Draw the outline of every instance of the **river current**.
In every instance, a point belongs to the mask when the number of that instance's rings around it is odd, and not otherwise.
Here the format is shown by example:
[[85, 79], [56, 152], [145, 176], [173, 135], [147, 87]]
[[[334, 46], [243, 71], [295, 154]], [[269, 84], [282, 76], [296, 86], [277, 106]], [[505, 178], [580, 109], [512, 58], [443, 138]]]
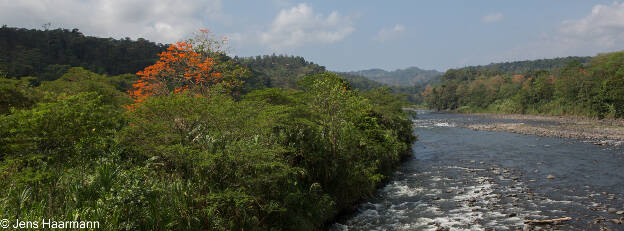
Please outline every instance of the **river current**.
[[[624, 225], [617, 223], [624, 220], [617, 212], [624, 210], [624, 150], [571, 139], [550, 138], [501, 132], [477, 131], [455, 126], [465, 120], [492, 120], [457, 114], [447, 114], [419, 111], [418, 119], [414, 119], [415, 131], [419, 138], [413, 147], [414, 154], [396, 172], [391, 181], [377, 192], [375, 197], [359, 205], [356, 213], [339, 221], [332, 226], [331, 230], [528, 230], [550, 229], [571, 230], [624, 230]], [[558, 224], [534, 225], [524, 225], [526, 220], [562, 218], [569, 217], [573, 219]]]

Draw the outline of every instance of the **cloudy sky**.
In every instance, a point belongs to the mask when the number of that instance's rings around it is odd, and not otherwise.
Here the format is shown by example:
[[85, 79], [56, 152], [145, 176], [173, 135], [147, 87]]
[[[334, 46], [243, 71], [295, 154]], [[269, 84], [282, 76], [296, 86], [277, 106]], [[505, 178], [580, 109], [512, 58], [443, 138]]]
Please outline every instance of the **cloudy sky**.
[[87, 35], [118, 38], [128, 37], [135, 39], [140, 37], [163, 43], [169, 43], [185, 39], [201, 28], [208, 28], [215, 33], [229, 37], [232, 55], [247, 56], [276, 53], [302, 56], [331, 70], [345, 71], [373, 68], [393, 69], [414, 66], [429, 69], [445, 70], [449, 68], [496, 62], [569, 56], [580, 56], [624, 49], [624, 2], [593, 0], [534, 0], [512, 1], [489, 0], [471, 1], [464, 0], [426, 1], [397, 0], [393, 1], [367, 1], [361, 0], [341, 1], [325, 0], [305, 1], [283, 0], [23, 0], [0, 0], [0, 24], [12, 27], [41, 28], [43, 24], [50, 23], [52, 28], [77, 28]]

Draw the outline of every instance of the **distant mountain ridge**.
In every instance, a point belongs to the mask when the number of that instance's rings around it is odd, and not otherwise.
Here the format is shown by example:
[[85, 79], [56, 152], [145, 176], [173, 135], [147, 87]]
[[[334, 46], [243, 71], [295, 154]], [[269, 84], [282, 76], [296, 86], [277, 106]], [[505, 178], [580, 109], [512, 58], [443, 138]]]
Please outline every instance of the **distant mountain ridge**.
[[[321, 73], [326, 71], [325, 67], [309, 61], [306, 61], [303, 57], [282, 55], [263, 55], [265, 56], [245, 57], [235, 57], [234, 61], [249, 69], [252, 73], [250, 77], [245, 80], [245, 88], [249, 90], [267, 88], [273, 88], [296, 89], [298, 86], [298, 81], [306, 76]], [[374, 88], [384, 86], [382, 84], [359, 75], [351, 75], [343, 73], [337, 73], [343, 78], [351, 84], [351, 87], [363, 90], [369, 90]]]
[[436, 70], [426, 70], [416, 67], [409, 67], [404, 69], [399, 69], [392, 71], [388, 71], [381, 69], [377, 68], [350, 72], [346, 72], [346, 74], [362, 76], [381, 83], [392, 86], [411, 86], [423, 84], [441, 76], [443, 73]]

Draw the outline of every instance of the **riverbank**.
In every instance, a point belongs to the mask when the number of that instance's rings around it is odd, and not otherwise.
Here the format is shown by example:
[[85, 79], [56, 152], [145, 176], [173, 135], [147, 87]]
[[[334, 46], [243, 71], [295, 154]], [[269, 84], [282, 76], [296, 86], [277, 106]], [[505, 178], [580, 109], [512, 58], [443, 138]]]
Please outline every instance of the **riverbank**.
[[511, 114], [475, 113], [469, 115], [485, 118], [485, 120], [467, 120], [458, 122], [457, 126], [469, 128], [475, 130], [496, 131], [500, 131], [548, 137], [569, 138], [587, 141], [597, 145], [607, 145], [620, 146], [624, 145], [624, 120], [620, 119], [604, 119], [600, 120], [591, 118], [568, 116], [555, 116]]

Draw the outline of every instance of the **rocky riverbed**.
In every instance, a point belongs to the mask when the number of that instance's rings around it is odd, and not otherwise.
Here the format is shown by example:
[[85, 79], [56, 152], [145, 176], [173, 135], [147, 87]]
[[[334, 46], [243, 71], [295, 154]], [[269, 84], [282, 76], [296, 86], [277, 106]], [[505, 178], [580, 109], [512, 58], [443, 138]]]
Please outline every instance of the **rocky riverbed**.
[[519, 114], [469, 114], [472, 116], [484, 118], [484, 120], [461, 120], [455, 121], [458, 126], [469, 128], [475, 130], [500, 131], [549, 137], [568, 138], [588, 141], [597, 145], [607, 145], [620, 146], [624, 145], [624, 120], [620, 119], [605, 119], [601, 120], [581, 117], [561, 116], [517, 115]]

